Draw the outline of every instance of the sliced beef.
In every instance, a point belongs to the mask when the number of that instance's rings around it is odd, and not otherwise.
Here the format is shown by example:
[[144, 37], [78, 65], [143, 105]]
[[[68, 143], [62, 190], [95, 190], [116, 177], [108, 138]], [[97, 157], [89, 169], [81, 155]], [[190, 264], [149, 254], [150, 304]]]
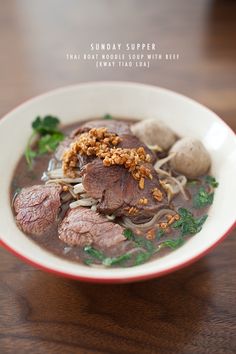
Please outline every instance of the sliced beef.
[[121, 135], [122, 140], [117, 146], [117, 147], [122, 148], [127, 148], [131, 149], [132, 148], [137, 148], [142, 147], [146, 150], [144, 151], [151, 156], [151, 162], [154, 163], [155, 163], [156, 159], [156, 156], [154, 152], [153, 152], [142, 142], [136, 136], [131, 133], [129, 134], [125, 134]]
[[72, 132], [70, 136], [71, 141], [76, 138], [76, 136], [88, 131], [93, 128], [106, 127], [108, 130], [108, 132], [113, 133], [119, 135], [122, 139], [122, 140], [117, 146], [117, 147], [126, 148], [133, 148], [144, 147], [147, 153], [149, 153], [152, 157], [153, 155], [152, 151], [143, 143], [142, 141], [131, 132], [129, 125], [126, 123], [121, 121], [111, 120], [106, 120], [102, 119], [104, 120], [95, 120], [87, 122], [84, 124], [80, 126], [73, 131]]
[[[131, 134], [125, 134], [127, 135], [122, 135], [122, 140], [117, 146], [117, 147], [122, 148], [135, 148], [144, 147], [146, 152], [151, 156], [151, 162], [154, 163], [156, 159], [156, 157], [154, 153], [146, 147], [146, 145], [140, 142], [140, 141], [138, 138]], [[77, 166], [82, 173], [83, 168], [89, 163], [97, 159], [95, 156], [79, 155], [78, 154], [78, 159]]]
[[120, 136], [124, 134], [131, 134], [131, 131], [128, 124], [124, 122], [115, 120], [108, 120], [102, 119], [104, 120], [95, 120], [89, 121], [84, 124], [73, 130], [70, 136], [73, 138], [78, 135], [82, 133], [86, 132], [93, 128], [107, 127], [108, 132], [116, 134]]
[[[83, 185], [88, 195], [99, 200], [98, 209], [101, 213], [109, 214], [113, 213], [117, 216], [127, 215], [133, 220], [147, 219], [154, 215], [160, 209], [167, 206], [168, 204], [165, 192], [161, 186], [156, 172], [151, 164], [148, 165], [153, 176], [152, 180], [145, 178], [145, 186], [143, 190], [139, 188], [138, 182], [132, 176], [123, 166], [115, 166], [105, 167], [100, 159], [96, 159], [91, 163], [87, 164], [84, 169], [83, 178]], [[153, 197], [152, 190], [157, 187], [162, 193], [163, 199], [160, 203]], [[148, 202], [146, 205], [141, 204], [140, 199], [147, 198]], [[137, 209], [136, 214], [134, 210], [130, 210], [131, 206]]]
[[14, 203], [14, 208], [16, 215], [16, 220], [17, 224], [22, 231], [28, 234], [39, 235], [43, 234], [50, 226], [54, 223], [57, 216], [60, 205], [61, 205], [60, 198], [61, 187], [57, 185], [35, 185], [35, 186], [24, 188], [21, 191], [16, 197]]
[[71, 209], [61, 223], [58, 230], [59, 238], [68, 245], [84, 247], [86, 245], [93, 245], [101, 249], [110, 248], [108, 247], [114, 246], [125, 240], [123, 233], [124, 228], [119, 225], [109, 221], [106, 217], [95, 212], [90, 209], [82, 207], [77, 207], [79, 208]]

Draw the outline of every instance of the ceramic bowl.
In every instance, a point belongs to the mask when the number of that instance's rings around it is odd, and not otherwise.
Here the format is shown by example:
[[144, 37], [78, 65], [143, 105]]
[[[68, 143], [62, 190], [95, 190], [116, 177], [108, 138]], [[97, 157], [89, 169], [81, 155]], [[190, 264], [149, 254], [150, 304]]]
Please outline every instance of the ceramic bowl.
[[[30, 100], [15, 109], [0, 120], [0, 147], [1, 155], [0, 162], [1, 180], [0, 203], [0, 229], [1, 245], [31, 264], [50, 272], [75, 279], [93, 282], [108, 282], [113, 283], [137, 281], [161, 276], [186, 266], [203, 256], [227, 236], [235, 225], [236, 169], [236, 140], [233, 131], [214, 113], [202, 105], [182, 95], [162, 88], [135, 83], [121, 82], [96, 82], [61, 88], [44, 94]], [[212, 161], [212, 173], [219, 182], [219, 186], [216, 190], [214, 202], [209, 211], [209, 216], [201, 232], [194, 236], [181, 247], [163, 257], [135, 267], [110, 269], [92, 268], [60, 258], [41, 248], [22, 233], [16, 226], [12, 212], [9, 195], [10, 184], [16, 164], [23, 152], [28, 138], [31, 132], [31, 123], [36, 116], [50, 114], [58, 116], [64, 125], [89, 118], [102, 116], [107, 113], [119, 117], [142, 119], [154, 118], [162, 120], [181, 136], [192, 136], [201, 140], [211, 155]]]

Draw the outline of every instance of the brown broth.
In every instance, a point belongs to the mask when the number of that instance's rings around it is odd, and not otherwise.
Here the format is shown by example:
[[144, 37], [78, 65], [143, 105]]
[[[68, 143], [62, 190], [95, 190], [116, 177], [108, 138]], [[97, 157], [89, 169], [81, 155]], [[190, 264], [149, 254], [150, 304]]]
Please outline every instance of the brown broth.
[[[41, 179], [43, 172], [47, 170], [48, 163], [52, 156], [48, 154], [36, 158], [34, 162], [33, 170], [29, 171], [24, 155], [21, 157], [15, 169], [10, 190], [10, 198], [12, 202], [17, 189], [43, 183]], [[29, 238], [34, 240], [37, 244], [58, 256], [80, 263], [89, 258], [82, 249], [76, 246], [72, 248], [59, 239], [57, 231], [58, 223], [56, 223], [41, 236], [28, 235]], [[188, 201], [184, 200], [180, 194], [175, 197], [171, 202], [173, 209], [177, 210], [181, 207], [188, 209], [192, 213], [194, 217], [199, 217], [207, 213], [208, 208], [200, 209], [194, 209], [192, 206], [192, 197], [198, 190], [201, 185], [203, 185], [205, 175], [204, 177], [199, 178], [197, 184], [189, 184], [186, 190], [190, 197]], [[114, 249], [110, 248], [106, 253], [106, 257], [114, 257], [122, 254], [130, 250], [135, 247], [132, 241], [127, 240]], [[171, 229], [170, 233], [166, 233], [160, 240], [151, 240], [153, 247], [157, 247], [163, 240], [169, 239], [176, 240], [179, 236], [179, 231], [177, 230]], [[62, 127], [62, 130], [66, 136], [73, 130], [85, 122], [83, 121]], [[150, 258], [151, 259], [160, 257], [172, 251], [171, 249], [166, 247], [161, 250]], [[131, 259], [125, 262], [125, 266], [132, 266], [134, 262], [134, 258], [132, 255]], [[136, 235], [137, 240], [146, 240], [146, 235], [142, 232], [139, 237]], [[69, 207], [66, 205], [62, 208], [61, 213], [65, 213], [65, 209]], [[136, 122], [133, 119], [130, 123]], [[156, 227], [156, 233], [158, 230]], [[186, 237], [187, 240], [190, 237]], [[95, 259], [94, 263], [97, 263]]]

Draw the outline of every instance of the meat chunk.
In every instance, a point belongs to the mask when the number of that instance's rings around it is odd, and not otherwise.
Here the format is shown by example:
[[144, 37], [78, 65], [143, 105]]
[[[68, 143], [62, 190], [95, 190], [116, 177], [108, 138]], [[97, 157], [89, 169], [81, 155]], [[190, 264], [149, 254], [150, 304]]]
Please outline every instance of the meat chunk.
[[71, 133], [71, 141], [78, 135], [88, 131], [93, 128], [98, 128], [102, 127], [107, 128], [107, 131], [111, 133], [116, 134], [122, 138], [122, 140], [117, 146], [117, 147], [124, 148], [133, 148], [144, 147], [147, 153], [149, 153], [152, 157], [152, 153], [150, 149], [149, 150], [145, 144], [146, 143], [141, 142], [139, 138], [132, 134], [128, 124], [124, 122], [113, 120], [96, 120], [88, 122], [87, 122], [83, 125], [79, 127]]
[[[76, 140], [76, 136], [88, 131], [93, 128], [106, 127], [110, 133], [118, 134], [122, 139], [121, 143], [118, 144], [117, 147], [128, 148], [145, 147], [146, 151], [154, 158], [154, 155], [151, 150], [149, 150], [145, 144], [139, 140], [136, 136], [132, 134], [128, 124], [124, 122], [113, 120], [106, 120], [96, 120], [87, 122], [74, 130], [72, 132], [70, 136], [62, 141], [58, 146], [55, 153], [55, 158], [61, 162], [64, 152], [69, 148], [71, 143]], [[79, 163], [79, 167], [82, 168], [86, 163], [91, 162], [85, 157], [81, 157]]]
[[[147, 219], [154, 215], [158, 210], [167, 205], [166, 193], [161, 186], [156, 172], [151, 164], [147, 164], [153, 177], [152, 180], [148, 178], [145, 179], [145, 188], [140, 190], [138, 181], [134, 179], [127, 169], [122, 166], [115, 166], [105, 167], [100, 159], [96, 159], [91, 163], [87, 164], [84, 169], [83, 178], [83, 185], [87, 194], [95, 199], [99, 200], [98, 209], [101, 213], [108, 214], [114, 213], [117, 216], [127, 215], [133, 220]], [[156, 187], [161, 193], [162, 197], [160, 201], [155, 198], [153, 192]], [[142, 203], [143, 199], [147, 200], [147, 203]]]
[[[78, 128], [71, 134], [72, 138], [68, 138], [60, 144], [56, 152], [56, 158], [61, 159], [65, 151], [69, 149], [71, 143], [76, 140], [79, 135], [83, 133], [87, 132], [94, 127], [95, 128], [100, 127], [108, 128], [108, 131], [112, 133], [119, 134], [121, 141], [115, 146], [118, 148], [136, 148], [143, 147], [148, 155], [149, 154], [151, 158], [151, 162], [155, 163], [156, 156], [151, 150], [134, 135], [130, 131], [129, 126], [125, 123], [117, 121], [96, 120], [87, 123], [83, 125]], [[96, 156], [88, 156], [84, 154], [77, 154], [77, 167], [79, 171], [83, 170], [84, 166], [96, 159]]]
[[110, 248], [108, 247], [114, 246], [125, 240], [123, 233], [124, 229], [123, 227], [108, 220], [106, 217], [95, 212], [90, 209], [82, 207], [77, 207], [79, 208], [71, 209], [61, 223], [58, 230], [59, 237], [62, 241], [71, 246], [78, 246], [83, 247], [86, 245], [93, 245], [101, 249]]
[[95, 120], [89, 121], [79, 127], [73, 131], [72, 130], [71, 137], [73, 138], [77, 135], [88, 131], [93, 128], [107, 127], [108, 132], [116, 134], [120, 136], [124, 134], [130, 134], [131, 132], [128, 124], [124, 122], [115, 120], [109, 120], [101, 119], [103, 120], [98, 119], [100, 120]]
[[55, 221], [59, 208], [61, 204], [60, 197], [61, 187], [57, 185], [37, 185], [26, 188], [23, 188], [20, 192], [15, 199], [14, 204], [14, 208], [16, 215], [16, 222], [20, 229], [27, 234], [40, 235], [46, 231]]
[[156, 157], [155, 153], [148, 148], [144, 143], [140, 141], [141, 140], [131, 133], [129, 134], [125, 134], [121, 136], [122, 140], [117, 146], [117, 147], [122, 148], [137, 148], [142, 147], [144, 148], [146, 153], [150, 155], [151, 159], [151, 162], [154, 163], [156, 159]]

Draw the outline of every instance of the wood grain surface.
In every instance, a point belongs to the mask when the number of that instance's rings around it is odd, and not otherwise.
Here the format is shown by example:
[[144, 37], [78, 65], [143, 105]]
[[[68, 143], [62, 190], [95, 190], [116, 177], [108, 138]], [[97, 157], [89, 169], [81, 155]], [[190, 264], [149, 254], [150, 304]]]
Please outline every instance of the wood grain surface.
[[[235, 44], [236, 30], [236, 1], [179, 0], [175, 1], [107, 0], [52, 0], [48, 1], [34, 0], [0, 0], [0, 112], [1, 116], [28, 98], [59, 86], [86, 81], [105, 80], [127, 80], [153, 84], [169, 88], [187, 95], [206, 105], [222, 117], [236, 131], [236, 48]], [[68, 280], [50, 275], [26, 265], [4, 250], [0, 250], [0, 354], [51, 353], [184, 353], [234, 354], [236, 350], [236, 256], [235, 229], [216, 249], [195, 264], [165, 277], [141, 283], [121, 285], [94, 285]], [[90, 42], [156, 42], [163, 51], [180, 53], [180, 60], [173, 62], [155, 62], [150, 69], [97, 69], [89, 63], [70, 62], [66, 60], [66, 52], [86, 51]]]

